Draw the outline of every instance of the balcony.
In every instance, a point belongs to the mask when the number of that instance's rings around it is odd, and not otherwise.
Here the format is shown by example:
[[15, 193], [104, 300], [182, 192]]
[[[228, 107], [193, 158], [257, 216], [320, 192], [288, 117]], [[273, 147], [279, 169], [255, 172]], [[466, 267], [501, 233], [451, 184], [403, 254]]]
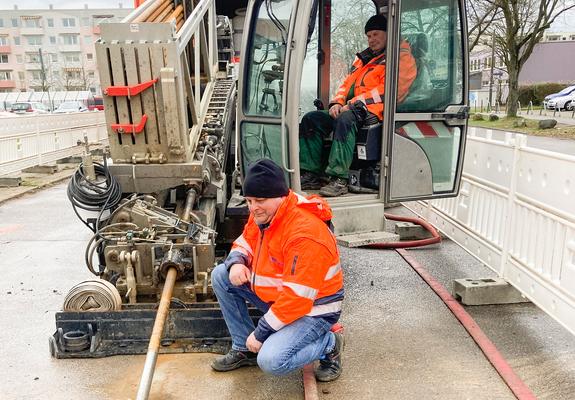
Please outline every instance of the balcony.
[[11, 46], [9, 45], [0, 45], [0, 53], [5, 54], [11, 53]]
[[16, 86], [16, 82], [13, 80], [0, 80], [0, 88], [4, 89], [7, 88], [15, 88]]
[[69, 44], [65, 45], [59, 45], [58, 47], [58, 51], [63, 52], [81, 52], [81, 45], [79, 44]]
[[21, 27], [20, 30], [20, 35], [24, 36], [31, 35], [44, 35], [45, 32], [43, 27]]
[[27, 70], [41, 70], [42, 68], [40, 62], [27, 62], [24, 64], [24, 68]]

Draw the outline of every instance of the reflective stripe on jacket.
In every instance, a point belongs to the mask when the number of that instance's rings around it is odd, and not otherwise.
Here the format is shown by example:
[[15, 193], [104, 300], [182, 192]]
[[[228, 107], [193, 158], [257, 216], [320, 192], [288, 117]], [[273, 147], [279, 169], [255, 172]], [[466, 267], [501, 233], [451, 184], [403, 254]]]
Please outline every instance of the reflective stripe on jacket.
[[262, 342], [271, 334], [303, 316], [325, 317], [334, 322], [339, 318], [343, 296], [343, 276], [336, 241], [326, 222], [331, 220], [332, 213], [325, 200], [317, 196], [304, 197], [290, 191], [267, 227], [258, 226], [251, 215], [241, 235], [234, 243], [225, 265], [243, 260], [252, 272], [251, 289], [263, 301], [272, 304], [268, 312], [261, 318], [255, 333], [256, 338]]
[[[385, 52], [373, 58], [364, 65], [363, 61], [358, 57], [355, 58], [352, 68], [352, 72], [347, 76], [334, 97], [330, 102], [331, 105], [337, 103], [342, 105], [351, 104], [358, 100], [363, 102], [367, 106], [368, 110], [382, 120], [383, 115], [386, 69], [386, 53]], [[408, 93], [410, 87], [416, 77], [417, 73], [416, 61], [411, 53], [411, 49], [407, 41], [402, 41], [400, 48], [399, 75], [398, 80], [397, 99], [398, 103], [404, 100]], [[348, 95], [353, 85], [353, 97], [348, 100]]]

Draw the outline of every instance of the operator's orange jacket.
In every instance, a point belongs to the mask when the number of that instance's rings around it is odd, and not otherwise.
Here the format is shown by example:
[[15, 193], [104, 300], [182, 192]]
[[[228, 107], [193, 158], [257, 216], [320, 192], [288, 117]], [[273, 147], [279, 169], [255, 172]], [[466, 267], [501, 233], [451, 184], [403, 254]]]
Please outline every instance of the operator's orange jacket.
[[[337, 103], [343, 105], [348, 104], [352, 104], [357, 101], [361, 101], [366, 105], [368, 110], [382, 120], [383, 116], [386, 70], [386, 51], [381, 54], [367, 61], [361, 57], [366, 51], [358, 54], [353, 63], [351, 71], [337, 91], [335, 96], [330, 102], [330, 106]], [[410, 87], [416, 77], [417, 73], [416, 61], [412, 55], [410, 46], [408, 42], [403, 40], [400, 47], [399, 68], [397, 95], [397, 102], [399, 103], [404, 100], [408, 93]]]
[[263, 226], [257, 225], [251, 215], [240, 237], [236, 239], [225, 263], [228, 268], [235, 263], [241, 262], [251, 269], [251, 290], [263, 301], [272, 305], [260, 320], [254, 333], [256, 338], [261, 342], [278, 330], [300, 318], [306, 316], [326, 318], [331, 324], [336, 323], [340, 315], [343, 296], [343, 276], [335, 237], [327, 225], [332, 217], [331, 209], [325, 200], [318, 196], [305, 197], [290, 191], [269, 224]]

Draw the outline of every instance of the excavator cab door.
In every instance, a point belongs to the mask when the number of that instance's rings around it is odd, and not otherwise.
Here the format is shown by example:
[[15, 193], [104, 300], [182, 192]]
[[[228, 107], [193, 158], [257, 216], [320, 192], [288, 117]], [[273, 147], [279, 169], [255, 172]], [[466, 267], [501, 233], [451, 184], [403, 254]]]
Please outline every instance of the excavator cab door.
[[288, 130], [285, 123], [285, 90], [286, 72], [289, 65], [290, 44], [294, 21], [292, 14], [296, 8], [297, 0], [251, 0], [247, 9], [241, 48], [242, 63], [240, 63], [236, 139], [239, 154], [236, 158], [243, 173], [249, 164], [262, 158], [269, 158], [288, 170], [288, 163], [286, 158], [288, 143]]
[[446, 197], [451, 197], [457, 194], [461, 177], [468, 115], [467, 54], [466, 22], [463, 0], [436, 0], [432, 1], [400, 0], [393, 5], [398, 8], [391, 13], [399, 17], [390, 19], [388, 54], [387, 93], [393, 92], [389, 85], [397, 87], [404, 71], [401, 67], [401, 43], [408, 42], [417, 67], [417, 74], [406, 97], [399, 99], [398, 94], [392, 98], [386, 97], [384, 116], [385, 158], [383, 180], [385, 184], [385, 200], [391, 202]]

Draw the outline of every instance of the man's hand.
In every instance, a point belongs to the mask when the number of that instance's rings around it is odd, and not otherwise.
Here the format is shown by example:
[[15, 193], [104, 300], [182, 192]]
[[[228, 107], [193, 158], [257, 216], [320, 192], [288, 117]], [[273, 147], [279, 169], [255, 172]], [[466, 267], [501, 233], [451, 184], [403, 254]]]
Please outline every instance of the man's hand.
[[254, 353], [258, 353], [262, 346], [262, 343], [258, 341], [255, 337], [254, 332], [252, 332], [248, 337], [246, 341], [246, 346], [248, 350]]
[[329, 114], [332, 118], [336, 119], [342, 110], [343, 106], [339, 104], [335, 104], [331, 106], [329, 110]]
[[231, 282], [234, 286], [240, 286], [244, 284], [249, 282], [251, 278], [251, 271], [243, 264], [233, 264], [230, 270], [229, 274], [229, 278]]

